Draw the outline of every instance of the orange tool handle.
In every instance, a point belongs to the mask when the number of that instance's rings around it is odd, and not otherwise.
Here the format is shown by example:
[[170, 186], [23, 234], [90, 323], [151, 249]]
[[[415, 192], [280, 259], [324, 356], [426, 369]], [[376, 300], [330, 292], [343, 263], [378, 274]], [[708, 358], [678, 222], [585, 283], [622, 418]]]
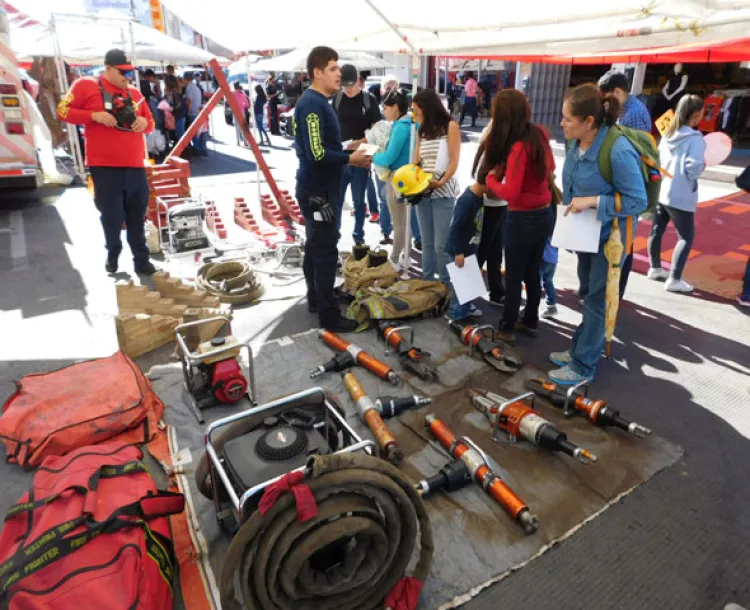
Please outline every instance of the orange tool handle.
[[343, 377], [344, 383], [350, 395], [356, 404], [361, 398], [365, 396], [365, 392], [358, 380], [352, 373], [346, 373]]
[[[503, 508], [509, 514], [515, 519], [521, 511], [528, 508], [526, 504], [518, 497], [508, 485], [498, 478], [494, 478], [486, 490]], [[477, 477], [482, 484], [489, 473], [487, 466], [481, 466], [477, 473]]]
[[389, 375], [392, 371], [391, 367], [386, 364], [381, 362], [366, 352], [363, 351], [358, 354], [357, 360], [359, 364], [382, 379], [387, 379]]
[[393, 327], [387, 327], [383, 332], [384, 337], [388, 335], [388, 342], [392, 347], [397, 348], [403, 339], [399, 332], [392, 332], [389, 336], [388, 334]]
[[364, 417], [365, 423], [370, 430], [383, 453], [388, 456], [391, 452], [390, 447], [397, 447], [397, 442], [378, 412], [374, 408], [367, 411]]
[[331, 331], [323, 331], [320, 335], [322, 340], [330, 347], [336, 350], [341, 351], [346, 351], [351, 344]]
[[[436, 438], [446, 449], [450, 449], [456, 439], [456, 437], [450, 429], [438, 419], [436, 417], [429, 425], [430, 430]], [[458, 458], [466, 451], [466, 447], [462, 444], [459, 444], [454, 452], [454, 457]], [[460, 454], [458, 453], [460, 448], [461, 450]]]

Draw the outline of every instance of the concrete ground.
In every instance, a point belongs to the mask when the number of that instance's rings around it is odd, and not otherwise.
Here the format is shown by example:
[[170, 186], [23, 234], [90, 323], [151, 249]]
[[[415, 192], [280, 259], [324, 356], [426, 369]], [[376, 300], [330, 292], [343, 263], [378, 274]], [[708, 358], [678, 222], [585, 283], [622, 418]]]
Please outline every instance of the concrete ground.
[[[731, 601], [750, 607], [750, 489], [746, 470], [750, 459], [750, 325], [747, 313], [731, 303], [666, 293], [659, 284], [634, 273], [620, 315], [613, 361], [602, 361], [593, 393], [686, 450], [682, 461], [653, 478], [559, 546], [487, 590], [464, 607], [472, 609], [493, 609], [508, 605], [526, 609], [719, 609]], [[117, 348], [112, 316], [116, 311], [114, 281], [103, 272], [105, 252], [97, 214], [87, 192], [80, 188], [47, 190], [32, 196], [0, 190], [0, 400], [13, 392], [13, 381], [28, 373], [53, 369], [80, 359], [109, 355]], [[258, 189], [250, 152], [234, 146], [234, 131], [216, 114], [211, 158], [193, 162], [193, 188], [216, 200], [242, 195], [251, 200]], [[317, 324], [304, 305], [304, 282], [297, 283], [295, 297], [276, 302], [270, 289], [267, 301], [235, 313], [234, 333], [241, 339], [258, 342], [311, 328]], [[573, 292], [577, 287], [574, 257], [563, 252], [555, 281], [562, 297], [559, 319], [543, 323], [538, 340], [519, 338], [519, 348], [528, 362], [547, 371], [547, 352], [566, 347], [581, 311]], [[281, 186], [292, 190], [296, 161], [287, 138], [275, 137], [266, 158]], [[467, 186], [476, 138], [466, 132], [458, 178]], [[735, 190], [730, 185], [704, 181], [699, 188], [703, 201]], [[342, 249], [351, 245], [351, 216], [344, 215]], [[373, 245], [379, 240], [379, 228], [366, 222], [367, 242]], [[119, 278], [133, 274], [125, 248]], [[500, 313], [484, 303], [485, 321], [495, 323]], [[181, 270], [188, 277], [192, 271], [186, 262]]]

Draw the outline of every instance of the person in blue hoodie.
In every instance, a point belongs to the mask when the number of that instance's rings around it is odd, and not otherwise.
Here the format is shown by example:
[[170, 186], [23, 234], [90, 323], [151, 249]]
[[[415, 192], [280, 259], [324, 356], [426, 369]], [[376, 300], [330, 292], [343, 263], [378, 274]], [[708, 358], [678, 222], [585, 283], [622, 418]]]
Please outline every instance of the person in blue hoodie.
[[[578, 276], [588, 288], [583, 304], [583, 319], [573, 335], [573, 346], [567, 351], [550, 353], [550, 360], [561, 368], [549, 372], [549, 378], [560, 385], [572, 385], [584, 380], [592, 380], [605, 343], [605, 292], [609, 264], [604, 253], [604, 247], [609, 237], [615, 217], [619, 218], [622, 227], [630, 215], [635, 228], [638, 215], [647, 208], [647, 198], [640, 157], [626, 137], [619, 137], [613, 144], [610, 155], [614, 184], [610, 184], [600, 173], [598, 159], [602, 146], [609, 130], [618, 120], [620, 107], [616, 99], [602, 100], [596, 85], [582, 85], [570, 91], [564, 98], [561, 124], [565, 137], [569, 144], [563, 169], [563, 202], [566, 208], [563, 214], [578, 213], [586, 209], [595, 209], [597, 218], [601, 223], [598, 252], [592, 253], [578, 252]], [[621, 208], [618, 213], [616, 209], [616, 194], [620, 194]]]
[[[693, 243], [695, 230], [694, 219], [698, 201], [698, 180], [705, 168], [705, 143], [702, 135], [696, 128], [703, 117], [704, 105], [703, 99], [695, 95], [685, 95], [679, 102], [674, 117], [659, 146], [661, 164], [671, 177], [665, 176], [662, 181], [659, 202], [656, 209], [651, 232], [647, 242], [650, 261], [649, 278], [655, 280], [666, 280], [665, 291], [692, 293], [693, 287], [681, 278]], [[661, 266], [661, 254], [662, 236], [671, 220], [679, 237], [673, 253], [670, 272], [666, 272]]]
[[[386, 150], [375, 154], [372, 159], [374, 165], [388, 168], [392, 173], [410, 162], [410, 133], [412, 122], [411, 118], [408, 114], [408, 99], [406, 93], [395, 88], [387, 92], [383, 100], [383, 112], [386, 119], [392, 123], [391, 132]], [[386, 184], [388, 208], [393, 226], [393, 247], [390, 259], [392, 263], [398, 264], [401, 254], [405, 247], [406, 209], [406, 203], [398, 200], [397, 194], [389, 179]]]
[[[445, 247], [445, 251], [458, 268], [463, 268], [466, 257], [476, 253], [482, 234], [483, 201], [484, 188], [476, 183], [470, 187], [457, 199]], [[446, 316], [447, 320], [459, 321], [472, 317], [481, 317], [482, 313], [471, 301], [460, 305], [455, 290], [452, 289], [449, 311]]]

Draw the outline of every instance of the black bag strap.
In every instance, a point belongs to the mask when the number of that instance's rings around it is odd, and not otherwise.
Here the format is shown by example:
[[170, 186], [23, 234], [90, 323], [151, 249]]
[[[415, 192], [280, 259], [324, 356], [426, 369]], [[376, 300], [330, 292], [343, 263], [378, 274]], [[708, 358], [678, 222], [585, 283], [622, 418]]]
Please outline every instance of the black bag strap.
[[[173, 572], [173, 549], [164, 547], [147, 525], [147, 521], [157, 518], [181, 513], [184, 509], [184, 496], [178, 493], [168, 492], [158, 492], [116, 510], [104, 521], [96, 522], [91, 519], [91, 515], [85, 515], [65, 522], [43, 533], [0, 566], [0, 597], [3, 597], [14, 584], [67, 556], [86, 545], [102, 533], [113, 533], [129, 527], [139, 526], [145, 528], [147, 553], [157, 562], [164, 577], [170, 574], [169, 583]], [[73, 536], [62, 537], [67, 533], [81, 526], [86, 530]]]
[[49, 504], [56, 500], [69, 491], [74, 491], [85, 495], [89, 490], [94, 491], [98, 488], [98, 483], [100, 479], [105, 479], [134, 474], [138, 473], [149, 472], [144, 464], [140, 460], [135, 460], [124, 464], [112, 466], [106, 464], [93, 473], [88, 482], [88, 487], [77, 485], [70, 486], [53, 495], [34, 502], [26, 502], [17, 504], [11, 507], [6, 514], [5, 521], [24, 512], [31, 512], [39, 508]]

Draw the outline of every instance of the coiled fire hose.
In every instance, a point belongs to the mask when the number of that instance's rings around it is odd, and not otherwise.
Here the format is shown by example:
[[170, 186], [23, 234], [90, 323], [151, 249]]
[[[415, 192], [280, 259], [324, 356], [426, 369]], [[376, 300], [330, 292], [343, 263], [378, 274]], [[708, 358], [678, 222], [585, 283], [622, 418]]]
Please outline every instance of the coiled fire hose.
[[[408, 478], [388, 462], [363, 454], [341, 453], [311, 458], [302, 483], [309, 487], [317, 505], [317, 515], [300, 523], [294, 493], [282, 493], [264, 514], [258, 510], [240, 527], [225, 556], [220, 578], [221, 605], [226, 610], [334, 610], [380, 610], [394, 606], [393, 596], [415, 600], [428, 573], [434, 549], [431, 526], [425, 505]], [[412, 576], [405, 579], [405, 572], [418, 545], [419, 557]]]
[[254, 302], [263, 294], [264, 289], [260, 278], [246, 262], [240, 261], [228, 261], [215, 263], [206, 263], [199, 269], [196, 279], [197, 287], [219, 298], [221, 302], [238, 305]]

